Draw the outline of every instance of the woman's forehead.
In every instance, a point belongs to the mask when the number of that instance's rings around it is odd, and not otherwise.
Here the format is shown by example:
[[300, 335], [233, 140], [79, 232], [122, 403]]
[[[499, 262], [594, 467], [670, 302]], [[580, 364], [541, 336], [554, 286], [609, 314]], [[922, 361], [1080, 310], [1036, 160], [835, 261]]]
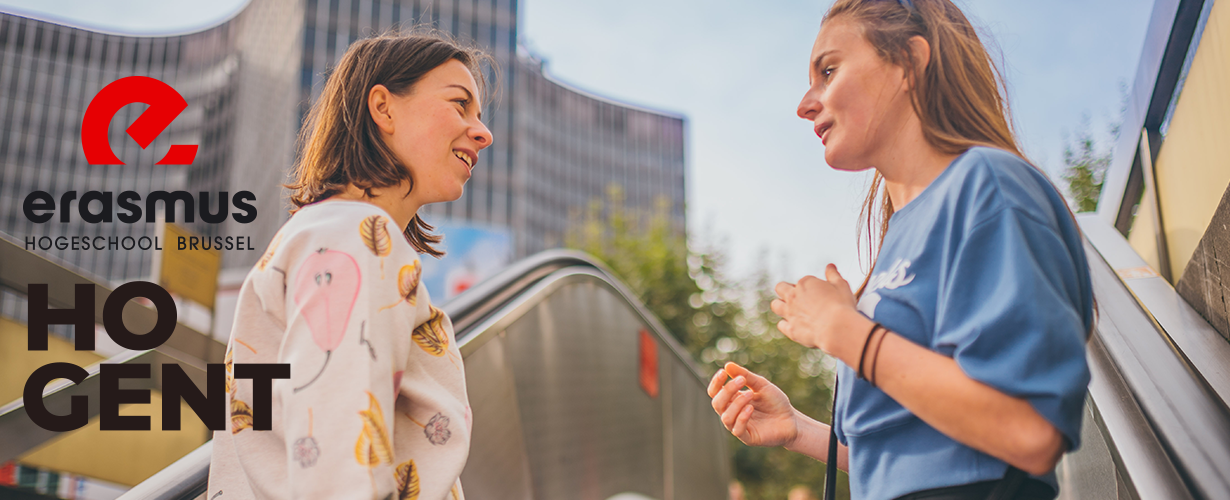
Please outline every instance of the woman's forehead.
[[815, 40], [812, 51], [813, 63], [824, 53], [836, 51], [852, 52], [863, 46], [867, 45], [860, 28], [854, 23], [839, 19], [826, 21], [822, 26]]
[[455, 59], [451, 59], [432, 70], [425, 75], [422, 81], [438, 89], [442, 89], [452, 86], [458, 85], [462, 86], [472, 93], [477, 93], [477, 84], [475, 79], [469, 68], [463, 63]]

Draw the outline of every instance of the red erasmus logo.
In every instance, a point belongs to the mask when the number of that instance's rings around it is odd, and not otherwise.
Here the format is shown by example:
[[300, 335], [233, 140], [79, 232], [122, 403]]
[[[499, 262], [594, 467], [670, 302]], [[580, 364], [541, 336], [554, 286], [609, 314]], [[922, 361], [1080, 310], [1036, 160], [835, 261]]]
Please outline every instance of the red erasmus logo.
[[[157, 79], [140, 76], [132, 76], [117, 80], [103, 88], [95, 97], [87, 108], [82, 124], [82, 144], [88, 165], [121, 165], [125, 164], [114, 153], [108, 140], [108, 129], [115, 114], [126, 105], [139, 102], [150, 106], [127, 130], [128, 135], [133, 138], [142, 149], [147, 148], [153, 141], [187, 106], [185, 99], [172, 87]], [[156, 164], [161, 165], [190, 165], [195, 158], [198, 145], [171, 145], [166, 155]]]

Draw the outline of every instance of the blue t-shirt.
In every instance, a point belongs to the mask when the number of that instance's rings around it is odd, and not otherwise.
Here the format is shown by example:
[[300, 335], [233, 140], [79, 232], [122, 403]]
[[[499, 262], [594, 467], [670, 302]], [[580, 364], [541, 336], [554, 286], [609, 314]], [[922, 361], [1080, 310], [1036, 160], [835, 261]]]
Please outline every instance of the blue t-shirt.
[[[959, 157], [915, 199], [894, 214], [858, 309], [905, 339], [954, 359], [967, 375], [1012, 396], [1025, 399], [1064, 435], [1071, 451], [1078, 447], [1083, 404], [1090, 376], [1085, 357], [1085, 341], [1092, 319], [1092, 290], [1080, 233], [1060, 196], [1041, 172], [1010, 152], [976, 146]], [[857, 377], [851, 368], [839, 362], [836, 431], [839, 440], [849, 447], [852, 498], [879, 500], [921, 490], [1002, 478], [1007, 469], [1007, 463], [964, 445], [935, 430], [883, 392]], [[1057, 488], [1053, 472], [1037, 478]]]

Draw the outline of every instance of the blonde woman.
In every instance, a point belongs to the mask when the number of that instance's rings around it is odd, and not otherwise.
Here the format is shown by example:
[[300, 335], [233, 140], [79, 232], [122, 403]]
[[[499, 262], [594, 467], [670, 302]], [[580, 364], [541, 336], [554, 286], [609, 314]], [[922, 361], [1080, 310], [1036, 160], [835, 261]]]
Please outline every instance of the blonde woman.
[[[1058, 493], [1053, 469], [1062, 454], [1079, 446], [1082, 407], [1090, 375], [1085, 360], [1085, 341], [1092, 324], [1093, 297], [1080, 233], [1062, 197], [1042, 173], [1024, 159], [1011, 130], [997, 72], [969, 21], [950, 0], [838, 0], [826, 15], [810, 56], [810, 87], [797, 108], [825, 145], [825, 161], [837, 170], [877, 172], [863, 211], [880, 222], [880, 246], [867, 281], [855, 293], [831, 264], [822, 279], [810, 276], [777, 286], [772, 309], [783, 318], [777, 327], [794, 342], [821, 349], [839, 360], [833, 428], [799, 413], [773, 383], [733, 363], [715, 375], [709, 389], [714, 408], [733, 434], [749, 445], [784, 446], [849, 471], [852, 496], [858, 499], [1051, 499]], [[871, 216], [882, 185], [881, 217]]]

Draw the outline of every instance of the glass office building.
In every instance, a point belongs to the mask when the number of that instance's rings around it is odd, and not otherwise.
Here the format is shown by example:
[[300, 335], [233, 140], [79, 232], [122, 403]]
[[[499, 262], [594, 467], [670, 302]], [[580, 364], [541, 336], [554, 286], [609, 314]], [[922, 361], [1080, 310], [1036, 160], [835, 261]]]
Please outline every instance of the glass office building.
[[[224, 267], [250, 267], [285, 216], [280, 187], [293, 154], [298, 96], [284, 90], [293, 87], [299, 69], [286, 62], [288, 52], [298, 56], [301, 25], [287, 14], [298, 14], [303, 9], [296, 1], [254, 1], [222, 22], [178, 34], [132, 35], [107, 32], [88, 26], [74, 26], [0, 12], [0, 230], [22, 243], [31, 238], [70, 236], [117, 238], [154, 238], [157, 225], [145, 222], [86, 223], [79, 214], [77, 201], [62, 207], [61, 196], [74, 190], [79, 198], [89, 191], [99, 191], [113, 199], [123, 191], [135, 191], [144, 203], [151, 191], [187, 191], [199, 203], [202, 192], [209, 193], [211, 207], [217, 208], [221, 192], [251, 191], [258, 216], [252, 223], [205, 224], [197, 212], [192, 223], [184, 223], [183, 207], [176, 208], [176, 221], [204, 236], [249, 236], [257, 251], [224, 253]], [[179, 91], [189, 106], [144, 150], [124, 132], [148, 107], [140, 103], [122, 108], [109, 125], [109, 144], [124, 165], [87, 165], [81, 144], [81, 123], [87, 106], [103, 87], [120, 78], [139, 75], [159, 79]], [[150, 276], [154, 251], [121, 248], [105, 251], [52, 248], [35, 250], [108, 281], [123, 281]], [[45, 191], [58, 200], [55, 219], [36, 224], [25, 217], [22, 204], [33, 191]], [[197, 144], [197, 155], [191, 165], [155, 165], [173, 144]], [[91, 213], [102, 211], [102, 202], [91, 202]], [[69, 223], [60, 223], [62, 212], [69, 212]]]
[[[235, 122], [234, 105], [238, 62], [234, 22], [226, 22], [208, 30], [180, 36], [136, 37], [100, 33], [7, 14], [0, 14], [0, 141], [0, 230], [20, 240], [63, 236], [153, 238], [155, 225], [143, 223], [85, 223], [78, 213], [76, 202], [64, 207], [60, 196], [69, 193], [136, 191], [145, 201], [150, 191], [226, 191], [227, 177], [233, 159], [228, 134]], [[82, 116], [96, 93], [114, 80], [133, 75], [149, 76], [167, 82], [184, 96], [190, 107], [144, 151], [124, 131], [145, 110], [143, 106], [126, 106], [112, 120], [109, 136], [113, 151], [127, 165], [87, 165], [80, 139]], [[147, 274], [154, 252], [147, 250], [86, 251], [51, 247], [43, 252], [102, 277], [113, 279], [133, 278]], [[36, 225], [25, 217], [22, 206], [27, 196], [34, 191], [46, 191], [56, 199], [56, 218]], [[198, 153], [193, 165], [154, 166], [172, 144], [199, 144]], [[198, 223], [193, 228], [208, 235], [214, 228]], [[70, 213], [70, 222], [61, 223], [61, 213]]]
[[[517, 49], [517, 0], [251, 0], [222, 21], [177, 33], [125, 34], [45, 15], [4, 13], [0, 15], [0, 203], [0, 230], [18, 240], [48, 236], [154, 237], [155, 223], [83, 223], [74, 206], [70, 222], [32, 223], [21, 210], [26, 196], [37, 189], [58, 198], [65, 193], [136, 191], [144, 200], [151, 191], [210, 192], [214, 204], [218, 192], [252, 191], [259, 216], [253, 223], [204, 224], [199, 217], [189, 227], [205, 236], [249, 236], [256, 251], [224, 252], [223, 268], [238, 271], [251, 267], [286, 216], [286, 192], [281, 186], [293, 161], [297, 129], [331, 69], [353, 40], [394, 29], [426, 24], [491, 52], [500, 69], [496, 97], [483, 114], [496, 139], [493, 146], [483, 151], [462, 199], [424, 208], [428, 222], [462, 222], [506, 228], [514, 235], [514, 258], [563, 244], [576, 216], [615, 184], [623, 188], [626, 208], [651, 210], [664, 203], [679, 234], [684, 232], [684, 119], [680, 116], [611, 101], [555, 81], [543, 73], [541, 63]], [[145, 109], [141, 104], [124, 107], [110, 125], [110, 143], [126, 165], [88, 166], [81, 148], [80, 122], [93, 96], [108, 83], [133, 74], [158, 78], [182, 93], [189, 106], [148, 149], [141, 149], [124, 131]], [[154, 252], [145, 250], [86, 251], [54, 248], [35, 250], [111, 282], [149, 277]], [[154, 165], [172, 144], [198, 144], [196, 160], [189, 166]]]
[[684, 206], [685, 176], [684, 117], [612, 101], [568, 86], [545, 75], [540, 62], [517, 49], [517, 0], [306, 0], [301, 71], [301, 116], [323, 87], [327, 69], [341, 57], [349, 43], [361, 37], [422, 23], [484, 48], [499, 64], [499, 89], [483, 116], [496, 141], [480, 157], [461, 200], [424, 207], [424, 218], [430, 222], [459, 221], [510, 228], [514, 237], [514, 257], [523, 257], [547, 248], [562, 246], [570, 226], [593, 200], [601, 200], [610, 186], [619, 185], [625, 193], [625, 207], [652, 211], [665, 199], [673, 225], [681, 236], [685, 229]]

